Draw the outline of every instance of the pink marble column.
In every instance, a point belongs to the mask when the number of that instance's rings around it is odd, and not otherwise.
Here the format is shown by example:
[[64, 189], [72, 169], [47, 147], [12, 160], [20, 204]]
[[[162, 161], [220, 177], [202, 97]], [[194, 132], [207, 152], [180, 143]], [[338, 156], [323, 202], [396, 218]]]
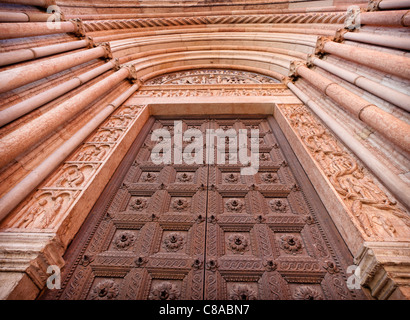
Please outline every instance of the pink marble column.
[[51, 5], [55, 5], [56, 4], [55, 0], [3, 0], [0, 2], [7, 3], [20, 4], [25, 5], [29, 5], [43, 7], [47, 7]]
[[389, 26], [406, 27], [410, 26], [410, 16], [409, 11], [405, 10], [399, 10], [395, 11], [388, 11], [380, 12], [382, 11], [368, 12], [364, 12], [360, 14], [360, 21], [362, 25], [372, 25]]
[[334, 64], [328, 62], [324, 60], [319, 59], [315, 57], [311, 57], [310, 60], [314, 65], [318, 66], [323, 69], [330, 72], [347, 81], [397, 106], [409, 112], [410, 112], [410, 97], [402, 92], [398, 91], [371, 80], [363, 76], [353, 72], [351, 72]]
[[343, 35], [344, 39], [372, 44], [393, 48], [401, 49], [406, 50], [410, 50], [410, 41], [405, 38], [385, 35], [374, 34], [363, 32], [348, 32]]
[[381, 10], [387, 10], [404, 8], [410, 8], [410, 0], [383, 0], [379, 2], [378, 7]]
[[388, 113], [382, 110], [373, 104], [337, 84], [302, 65], [296, 68], [297, 74], [305, 79], [348, 111], [353, 114], [359, 119], [373, 128], [381, 134], [404, 150], [410, 150], [410, 125]]
[[54, 19], [54, 14], [50, 14], [33, 12], [17, 12], [3, 11], [1, 12], [0, 13], [0, 22], [44, 22], [48, 21], [52, 16]]
[[73, 78], [61, 84], [51, 88], [7, 108], [0, 111], [0, 127], [43, 105], [68, 92], [107, 71], [117, 66], [117, 61], [111, 60], [109, 62]]

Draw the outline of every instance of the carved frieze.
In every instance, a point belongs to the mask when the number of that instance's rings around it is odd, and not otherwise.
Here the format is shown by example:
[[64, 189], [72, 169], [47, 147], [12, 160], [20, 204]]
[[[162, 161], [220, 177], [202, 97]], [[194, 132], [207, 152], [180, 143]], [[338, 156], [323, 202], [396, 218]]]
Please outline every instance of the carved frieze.
[[410, 230], [410, 216], [396, 201], [391, 199], [375, 182], [365, 169], [333, 136], [312, 114], [304, 105], [279, 105], [280, 109], [317, 164], [322, 169], [328, 180], [336, 191], [343, 202], [349, 210], [351, 217], [360, 228], [364, 238], [377, 240], [391, 238], [408, 237]]
[[192, 70], [167, 74], [150, 80], [144, 84], [148, 86], [153, 85], [203, 85], [216, 84], [220, 85], [233, 84], [247, 84], [270, 83], [279, 83], [278, 80], [259, 74], [243, 71], [224, 69], [223, 70], [217, 69], [200, 69], [196, 70]]
[[3, 228], [23, 229], [27, 230], [38, 229], [52, 229], [58, 227], [65, 215], [67, 210], [71, 205], [79, 196], [84, 188], [93, 178], [97, 171], [101, 163], [105, 161], [109, 155], [115, 148], [117, 141], [134, 122], [143, 106], [122, 106], [102, 124], [99, 129], [72, 154], [61, 166], [55, 173], [48, 178], [23, 207], [16, 209], [4, 223]]
[[212, 15], [189, 17], [165, 17], [147, 18], [131, 19], [113, 20], [85, 21], [84, 25], [87, 32], [118, 29], [143, 28], [151, 26], [164, 27], [168, 27], [192, 25], [196, 25], [235, 24], [267, 24], [284, 23], [288, 24], [297, 23], [334, 23], [338, 24], [343, 23], [345, 16], [344, 12], [311, 12], [309, 13], [302, 13], [262, 14], [254, 14], [216, 15]]
[[163, 88], [161, 89], [149, 90], [149, 86], [145, 86], [140, 90], [135, 93], [135, 96], [140, 97], [166, 98], [171, 97], [201, 97], [205, 96], [207, 97], [230, 96], [267, 96], [288, 95], [289, 93], [287, 89], [283, 88], [275, 88], [277, 89], [269, 88], [265, 89], [247, 88], [242, 88], [230, 89], [226, 88], [220, 89], [205, 89], [199, 88], [169, 89]]

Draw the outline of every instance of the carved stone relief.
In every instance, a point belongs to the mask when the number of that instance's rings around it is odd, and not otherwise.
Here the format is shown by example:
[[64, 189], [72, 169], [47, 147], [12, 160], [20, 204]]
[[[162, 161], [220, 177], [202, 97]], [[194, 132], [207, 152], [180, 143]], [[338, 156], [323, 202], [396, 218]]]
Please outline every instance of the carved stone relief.
[[315, 117], [311, 113], [304, 105], [279, 105], [281, 110], [309, 152], [326, 175], [328, 180], [337, 192], [342, 200], [350, 210], [351, 218], [355, 220], [360, 227], [363, 235], [369, 239], [377, 240], [391, 238], [407, 237], [410, 232], [410, 217], [407, 212], [386, 194], [373, 180], [366, 172], [365, 168], [361, 166]]

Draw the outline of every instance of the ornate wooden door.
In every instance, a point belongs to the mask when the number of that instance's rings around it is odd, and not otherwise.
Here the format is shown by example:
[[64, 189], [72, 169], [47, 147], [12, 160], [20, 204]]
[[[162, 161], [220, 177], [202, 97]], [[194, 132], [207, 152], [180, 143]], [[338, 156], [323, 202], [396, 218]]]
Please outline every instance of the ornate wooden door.
[[351, 256], [274, 119], [264, 118], [183, 119], [183, 131], [194, 128], [204, 133], [209, 129], [259, 130], [259, 137], [248, 137], [247, 149], [254, 143], [259, 143], [259, 171], [254, 175], [241, 175], [242, 164], [228, 164], [230, 155], [226, 155], [227, 164], [205, 164], [207, 154], [203, 154], [204, 163], [159, 165], [152, 161], [151, 152], [156, 142], [150, 141], [154, 129], [164, 128], [170, 131], [173, 145], [175, 133], [174, 119], [150, 119], [82, 227], [66, 254], [67, 265], [63, 271], [62, 290], [47, 290], [42, 298], [47, 299], [305, 299], [347, 299], [364, 298], [360, 291], [347, 289], [345, 271], [352, 262]]

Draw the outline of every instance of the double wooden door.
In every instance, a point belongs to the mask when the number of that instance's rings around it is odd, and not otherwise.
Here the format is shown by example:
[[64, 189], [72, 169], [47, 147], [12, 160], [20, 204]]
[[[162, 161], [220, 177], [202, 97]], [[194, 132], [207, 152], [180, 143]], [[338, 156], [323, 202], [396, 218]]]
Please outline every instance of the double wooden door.
[[263, 118], [191, 118], [182, 120], [182, 130], [194, 128], [204, 133], [209, 129], [260, 130], [257, 138], [249, 136], [247, 147], [259, 142], [259, 169], [255, 175], [241, 175], [242, 164], [229, 164], [229, 154], [225, 164], [207, 164], [205, 153], [203, 163], [155, 164], [150, 157], [156, 142], [150, 139], [155, 129], [165, 128], [174, 136], [174, 119], [158, 119], [150, 118], [66, 253], [67, 264], [62, 273], [62, 288], [47, 291], [42, 297], [46, 299], [224, 299], [254, 300], [253, 299], [352, 299], [363, 297], [360, 291], [347, 289], [346, 269], [352, 262], [352, 258], [273, 117]]

